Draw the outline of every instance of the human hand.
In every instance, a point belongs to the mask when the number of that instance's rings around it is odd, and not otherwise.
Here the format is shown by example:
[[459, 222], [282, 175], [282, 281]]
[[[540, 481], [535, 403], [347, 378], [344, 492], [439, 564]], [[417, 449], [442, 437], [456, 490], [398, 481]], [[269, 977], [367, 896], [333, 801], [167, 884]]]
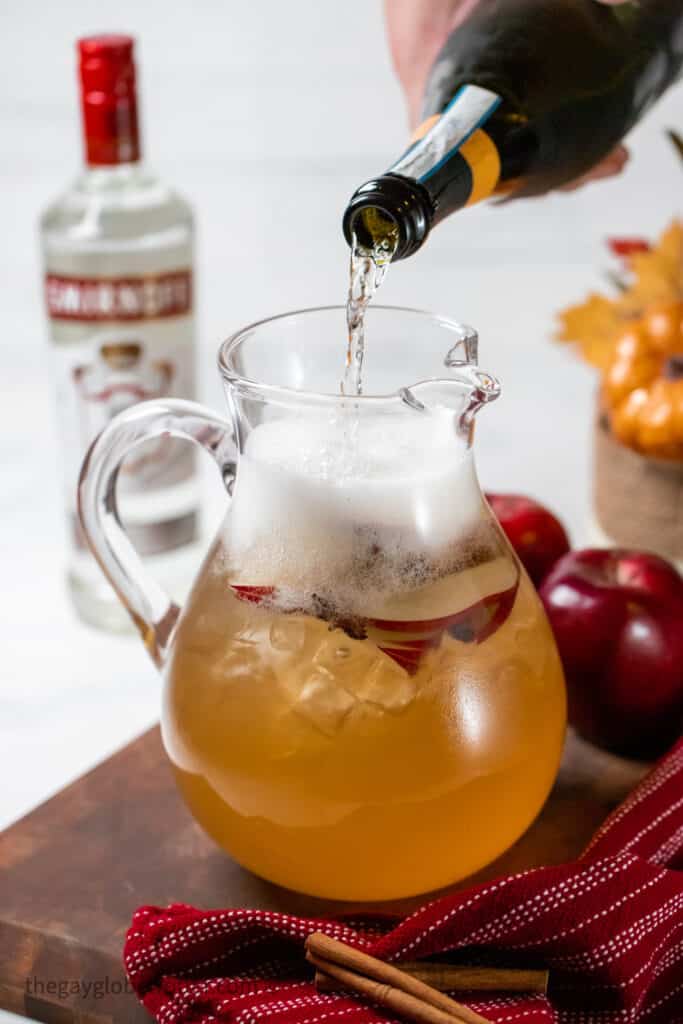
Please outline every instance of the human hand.
[[[479, 0], [384, 0], [387, 33], [393, 64], [406, 98], [411, 129], [417, 127], [422, 98], [429, 73], [439, 52], [451, 33], [457, 29], [478, 6]], [[621, 144], [586, 175], [566, 186], [565, 190], [572, 190], [591, 181], [600, 180], [620, 173], [629, 158], [628, 150]], [[606, 5], [618, 5], [629, 0], [595, 0]]]

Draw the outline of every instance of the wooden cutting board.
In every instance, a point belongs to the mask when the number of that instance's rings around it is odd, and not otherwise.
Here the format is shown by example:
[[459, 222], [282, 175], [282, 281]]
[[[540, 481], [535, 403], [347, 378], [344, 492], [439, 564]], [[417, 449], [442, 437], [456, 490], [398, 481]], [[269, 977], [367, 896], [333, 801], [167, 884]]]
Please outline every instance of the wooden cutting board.
[[[177, 795], [156, 727], [135, 741], [0, 834], [0, 1007], [52, 1024], [100, 1024], [149, 1020], [126, 983], [121, 963], [121, 944], [137, 905], [184, 902], [205, 907], [248, 906], [306, 914], [349, 912], [351, 904], [325, 902], [281, 889], [245, 872], [214, 846], [195, 825]], [[473, 880], [478, 881], [544, 864], [558, 863], [575, 857], [607, 814], [636, 782], [644, 769], [600, 753], [570, 736], [557, 785], [538, 819], [512, 849]], [[381, 907], [402, 912], [416, 908], [419, 899]]]

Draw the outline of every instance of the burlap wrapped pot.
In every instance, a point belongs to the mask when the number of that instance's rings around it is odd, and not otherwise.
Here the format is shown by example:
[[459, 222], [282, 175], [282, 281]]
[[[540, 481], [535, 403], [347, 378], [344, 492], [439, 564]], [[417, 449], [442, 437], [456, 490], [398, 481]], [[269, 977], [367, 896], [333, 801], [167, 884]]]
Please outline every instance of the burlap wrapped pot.
[[619, 443], [612, 435], [605, 410], [598, 405], [594, 437], [594, 509], [599, 526], [612, 543], [618, 546], [652, 551], [673, 561], [683, 562], [683, 463], [652, 458], [640, 454]]

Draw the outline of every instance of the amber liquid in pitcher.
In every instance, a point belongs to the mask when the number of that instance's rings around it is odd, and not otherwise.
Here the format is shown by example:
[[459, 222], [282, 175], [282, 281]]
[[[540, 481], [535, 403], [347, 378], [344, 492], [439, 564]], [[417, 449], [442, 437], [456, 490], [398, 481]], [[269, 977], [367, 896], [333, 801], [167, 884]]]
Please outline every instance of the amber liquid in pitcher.
[[[564, 734], [565, 698], [560, 662], [536, 593], [504, 541], [477, 489], [468, 486], [469, 455], [444, 474], [438, 450], [419, 479], [396, 480], [394, 464], [387, 469], [394, 491], [378, 503], [374, 476], [347, 490], [330, 481], [330, 504], [322, 481], [308, 480], [300, 494], [275, 458], [270, 466], [243, 455], [232, 509], [185, 608], [168, 671], [163, 723], [164, 739], [182, 793], [194, 817], [221, 846], [252, 871], [297, 890], [339, 899], [381, 900], [432, 890], [476, 871], [506, 849], [534, 819], [555, 778]], [[429, 545], [407, 526], [420, 501], [432, 514]], [[288, 517], [287, 500], [301, 499], [300, 522]], [[326, 514], [341, 516], [330, 532]], [[275, 481], [281, 492], [263, 491]], [[254, 435], [281, 425], [265, 424]]]

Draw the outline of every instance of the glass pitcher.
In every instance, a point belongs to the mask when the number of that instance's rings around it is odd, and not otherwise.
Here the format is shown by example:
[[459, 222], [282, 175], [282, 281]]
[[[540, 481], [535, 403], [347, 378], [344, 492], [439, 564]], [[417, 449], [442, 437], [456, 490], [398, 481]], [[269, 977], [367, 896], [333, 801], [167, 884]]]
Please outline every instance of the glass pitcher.
[[[218, 360], [231, 416], [230, 422], [191, 402], [163, 400], [139, 404], [112, 421], [95, 442], [83, 465], [79, 497], [83, 528], [95, 554], [165, 676], [161, 733], [181, 792], [196, 821], [238, 862], [275, 883], [322, 897], [359, 900], [398, 898], [440, 888], [481, 868], [505, 850], [537, 816], [557, 773], [565, 726], [565, 692], [560, 662], [539, 600], [481, 494], [472, 454], [474, 415], [499, 394], [498, 382], [477, 368], [477, 336], [472, 330], [419, 311], [379, 307], [369, 309], [363, 396], [340, 396], [345, 310], [332, 307], [289, 314], [249, 326], [222, 344]], [[165, 435], [193, 440], [212, 454], [231, 494], [228, 510], [183, 610], [171, 602], [145, 570], [116, 518], [115, 488], [118, 466], [134, 445]]]

